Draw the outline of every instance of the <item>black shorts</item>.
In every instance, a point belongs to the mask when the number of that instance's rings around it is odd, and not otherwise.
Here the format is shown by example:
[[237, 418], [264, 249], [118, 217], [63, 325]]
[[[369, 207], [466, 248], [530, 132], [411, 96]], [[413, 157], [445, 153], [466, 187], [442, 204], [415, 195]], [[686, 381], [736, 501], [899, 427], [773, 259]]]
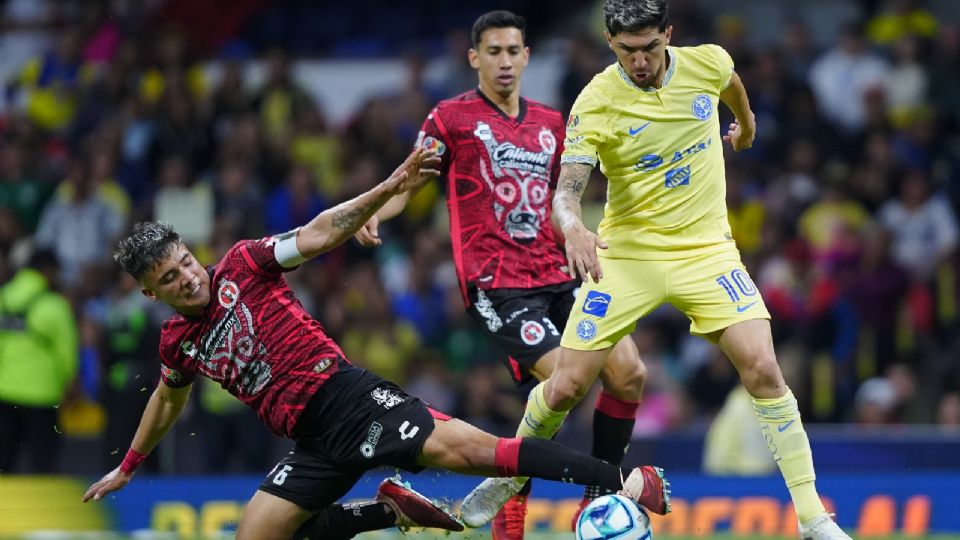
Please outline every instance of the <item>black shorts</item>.
[[423, 470], [416, 463], [426, 440], [434, 430], [434, 418], [450, 418], [432, 410], [422, 401], [405, 393], [396, 385], [372, 373], [341, 360], [338, 371], [322, 386], [302, 414], [295, 428], [296, 443], [288, 455], [281, 460], [261, 483], [259, 489], [292, 502], [305, 509], [318, 510], [334, 502], [344, 495], [367, 470], [384, 465], [397, 467], [413, 472]]
[[467, 291], [472, 304], [466, 311], [479, 323], [485, 334], [491, 337], [501, 351], [505, 353], [504, 361], [516, 383], [520, 384], [530, 379], [529, 369], [545, 354], [560, 346], [562, 333], [575, 300], [576, 290], [581, 285], [577, 279], [565, 283], [530, 289], [503, 289], [481, 290], [471, 285]]

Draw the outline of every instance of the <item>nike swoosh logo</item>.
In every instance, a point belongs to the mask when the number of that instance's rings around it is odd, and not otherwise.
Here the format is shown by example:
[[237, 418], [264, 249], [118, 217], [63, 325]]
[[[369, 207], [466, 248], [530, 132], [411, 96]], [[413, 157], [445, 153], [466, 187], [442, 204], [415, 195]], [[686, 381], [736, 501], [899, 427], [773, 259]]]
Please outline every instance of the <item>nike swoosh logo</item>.
[[796, 420], [796, 419], [790, 421], [785, 424], [778, 426], [778, 432], [783, 432], [791, 426]]
[[645, 129], [646, 128], [652, 123], [652, 121], [648, 121], [647, 123], [640, 126], [641, 127], [633, 128], [629, 128], [628, 132], [630, 136], [635, 136]]
[[741, 313], [749, 309], [754, 306], [757, 302], [758, 301], [754, 301], [749, 304], [741, 306], [737, 306], [736, 310], [737, 310], [738, 313]]

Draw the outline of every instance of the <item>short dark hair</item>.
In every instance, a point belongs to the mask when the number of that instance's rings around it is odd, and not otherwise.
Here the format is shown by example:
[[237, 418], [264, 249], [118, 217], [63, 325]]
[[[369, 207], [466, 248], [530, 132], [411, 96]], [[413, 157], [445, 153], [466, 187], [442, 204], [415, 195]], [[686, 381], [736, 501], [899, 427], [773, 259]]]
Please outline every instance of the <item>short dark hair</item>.
[[524, 17], [509, 11], [503, 10], [494, 10], [486, 13], [480, 16], [473, 25], [471, 32], [473, 47], [478, 47], [480, 43], [483, 32], [491, 28], [516, 28], [520, 30], [523, 41], [526, 42], [526, 21]]
[[139, 222], [134, 225], [129, 235], [118, 243], [113, 254], [113, 258], [123, 269], [139, 281], [143, 275], [161, 263], [171, 252], [172, 246], [182, 242], [180, 235], [168, 224], [161, 222]]
[[666, 31], [668, 11], [667, 0], [605, 0], [603, 7], [604, 20], [607, 31], [613, 36], [623, 32], [630, 33], [640, 31], [647, 28], [656, 27], [660, 33]]

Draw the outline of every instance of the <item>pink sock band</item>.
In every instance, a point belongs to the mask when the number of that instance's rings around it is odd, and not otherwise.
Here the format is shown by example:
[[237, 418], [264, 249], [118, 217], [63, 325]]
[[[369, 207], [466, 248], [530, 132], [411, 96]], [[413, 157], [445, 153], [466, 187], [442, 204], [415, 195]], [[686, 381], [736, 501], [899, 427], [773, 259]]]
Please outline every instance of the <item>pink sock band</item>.
[[515, 438], [502, 438], [498, 439], [495, 450], [495, 466], [499, 474], [504, 477], [518, 476], [518, 468], [519, 452], [522, 438], [517, 437]]
[[621, 419], [634, 419], [641, 401], [630, 401], [622, 400], [602, 390], [597, 399], [595, 406], [597, 410], [611, 417]]

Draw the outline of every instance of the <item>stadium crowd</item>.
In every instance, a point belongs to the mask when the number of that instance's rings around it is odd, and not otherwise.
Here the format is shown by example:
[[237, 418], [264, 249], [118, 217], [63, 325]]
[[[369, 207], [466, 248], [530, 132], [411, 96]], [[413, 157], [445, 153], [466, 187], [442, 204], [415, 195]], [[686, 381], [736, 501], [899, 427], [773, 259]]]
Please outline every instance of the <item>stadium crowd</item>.
[[[204, 264], [214, 263], [236, 240], [288, 231], [334, 203], [368, 190], [404, 159], [433, 103], [476, 85], [458, 28], [430, 39], [411, 62], [407, 85], [368, 98], [342, 126], [327, 123], [325, 107], [292, 75], [291, 64], [303, 55], [338, 56], [395, 53], [396, 34], [377, 34], [391, 19], [384, 15], [365, 33], [313, 43], [302, 29], [280, 40], [270, 26], [297, 18], [305, 3], [236, 2], [216, 32], [177, 19], [184, 2], [5, 1], [2, 46], [34, 50], [29, 60], [8, 73], [0, 119], [0, 352], [0, 472], [52, 471], [57, 461], [46, 454], [31, 460], [12, 452], [23, 445], [54, 446], [64, 436], [102, 440], [105, 465], [125, 448], [158, 377], [157, 338], [166, 309], [150, 302], [109, 257], [115, 241], [135, 220], [156, 219], [173, 223]], [[926, 5], [908, 0], [841, 2], [859, 15], [825, 40], [802, 18], [788, 20], [772, 42], [752, 40], [751, 20], [703, 8], [704, 2], [673, 0], [674, 44], [719, 43], [731, 53], [757, 116], [758, 136], [752, 151], [727, 155], [728, 204], [735, 240], [771, 311], [779, 358], [807, 422], [931, 423], [960, 428], [960, 225], [960, 25]], [[439, 182], [421, 189], [402, 216], [381, 226], [384, 246], [371, 250], [351, 242], [287, 275], [302, 302], [353, 360], [448, 412], [495, 433], [510, 433], [521, 413], [524, 390], [512, 387], [495, 351], [464, 313], [453, 269]], [[660, 309], [642, 322], [633, 336], [650, 373], [635, 432], [645, 436], [711, 421], [738, 383], [737, 373], [717, 349], [687, 335], [687, 321], [672, 309]], [[204, 385], [187, 429], [203, 441], [204, 470], [265, 469], [271, 437], [242, 405], [217, 387]], [[592, 23], [598, 12], [583, 9], [575, 18], [523, 12], [523, 3], [458, 2], [470, 20], [492, 6], [514, 9], [532, 21], [530, 45], [562, 37], [569, 50], [555, 105], [566, 112], [585, 83], [614, 59]], [[464, 65], [449, 69], [443, 88], [422, 82], [422, 62], [458, 54]], [[17, 336], [38, 330], [30, 311], [46, 308], [39, 333], [46, 350], [13, 355]], [[584, 214], [601, 214], [605, 182], [591, 181]], [[255, 61], [264, 67], [263, 83], [252, 85], [246, 68]], [[233, 447], [236, 463], [217, 458]]]

